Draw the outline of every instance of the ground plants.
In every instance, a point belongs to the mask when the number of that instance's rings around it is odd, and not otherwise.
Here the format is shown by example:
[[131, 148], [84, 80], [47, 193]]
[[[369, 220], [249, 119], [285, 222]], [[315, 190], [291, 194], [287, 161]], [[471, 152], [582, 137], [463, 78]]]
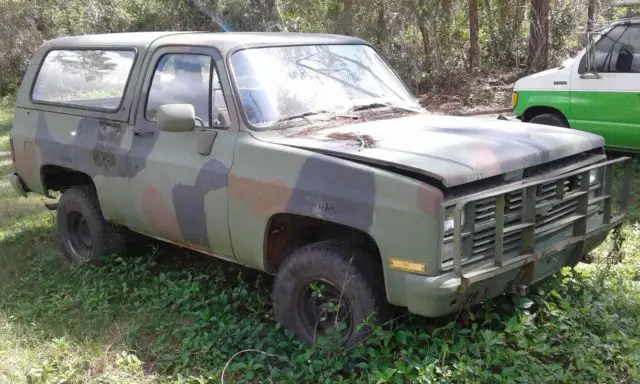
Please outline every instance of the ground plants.
[[[38, 197], [16, 198], [6, 180], [0, 180], [0, 362], [0, 383], [174, 383], [261, 382], [456, 383], [521, 383], [525, 382], [580, 383], [632, 383], [640, 381], [640, 229], [640, 208], [632, 201], [630, 218], [623, 230], [623, 263], [610, 264], [605, 257], [612, 244], [610, 239], [594, 252], [593, 262], [563, 272], [522, 298], [504, 296], [462, 314], [433, 321], [400, 314], [395, 322], [376, 328], [366, 341], [347, 352], [334, 347], [329, 338], [320, 340], [316, 346], [299, 345], [274, 322], [271, 311], [269, 288], [273, 281], [267, 276], [164, 245], [144, 242], [133, 256], [112, 259], [102, 269], [89, 265], [69, 266], [60, 255], [54, 227], [55, 217]], [[11, 166], [7, 135], [12, 115], [11, 98], [0, 102], [0, 174], [7, 174]], [[635, 176], [640, 176], [640, 162], [634, 163]], [[640, 191], [638, 180], [633, 189]]]

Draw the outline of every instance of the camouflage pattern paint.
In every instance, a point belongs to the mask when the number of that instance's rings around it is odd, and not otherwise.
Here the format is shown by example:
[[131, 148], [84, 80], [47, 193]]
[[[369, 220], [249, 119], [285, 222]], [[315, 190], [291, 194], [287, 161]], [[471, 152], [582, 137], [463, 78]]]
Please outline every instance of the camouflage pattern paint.
[[321, 218], [353, 227], [368, 232], [372, 225], [376, 191], [372, 170], [364, 167], [350, 167], [327, 156], [313, 154], [306, 158], [300, 169], [289, 200], [285, 208], [285, 212]]
[[[443, 194], [437, 189], [400, 175], [329, 156], [256, 140], [249, 134], [240, 134], [236, 146], [233, 167], [229, 190], [229, 220], [233, 246], [237, 259], [244, 264], [264, 270], [264, 249], [271, 217], [280, 213], [290, 213], [351, 226], [369, 234], [375, 241], [384, 260], [394, 257], [423, 262], [433, 266], [439, 257], [441, 248], [441, 221]], [[391, 288], [388, 292], [388, 299], [399, 305], [404, 301], [402, 292]], [[386, 262], [384, 266], [387, 282], [403, 278], [401, 272], [389, 270]], [[437, 273], [437, 268], [431, 268], [428, 273]]]
[[199, 171], [198, 175], [193, 185], [187, 185], [179, 184], [174, 186], [172, 191], [173, 205], [174, 206], [178, 225], [181, 231], [182, 237], [187, 243], [204, 247], [205, 249], [211, 247], [208, 237], [205, 210], [205, 196], [207, 193], [227, 187], [228, 178], [227, 177], [229, 171], [224, 164], [215, 159], [211, 159], [205, 163]]
[[[411, 291], [407, 286], [427, 277], [439, 275], [442, 242], [444, 193], [436, 187], [370, 164], [388, 165], [424, 173], [450, 187], [530, 166], [602, 146], [602, 138], [585, 132], [516, 123], [424, 115], [340, 125], [333, 128], [259, 132], [250, 130], [240, 118], [223, 58], [233, 49], [266, 44], [365, 43], [355, 38], [308, 34], [260, 34], [137, 33], [76, 37], [50, 40], [36, 51], [20, 88], [12, 135], [16, 149], [16, 171], [31, 191], [44, 193], [41, 174], [42, 166], [53, 165], [85, 173], [95, 182], [105, 218], [147, 235], [195, 249], [259, 269], [265, 269], [265, 243], [274, 214], [293, 214], [346, 225], [367, 233], [375, 242], [382, 257], [387, 298], [392, 304], [407, 305]], [[210, 155], [202, 156], [197, 151], [198, 135], [193, 132], [161, 132], [155, 122], [145, 120], [144, 109], [152, 72], [160, 55], [171, 52], [210, 53], [218, 67], [231, 122], [229, 129], [218, 129]], [[100, 44], [138, 49], [138, 56], [121, 107], [117, 112], [91, 111], [56, 105], [33, 104], [30, 99], [31, 85], [43, 56], [49, 48]], [[426, 272], [422, 277], [389, 268], [389, 258], [398, 258], [426, 264]], [[173, 50], [166, 45], [181, 45]]]
[[[525, 125], [518, 122], [502, 121], [490, 121], [472, 118], [420, 114], [391, 120], [380, 120], [350, 124], [321, 129], [305, 128], [304, 132], [288, 130], [275, 130], [255, 133], [256, 137], [262, 140], [350, 157], [418, 172], [440, 180], [447, 188], [551, 161], [602, 146], [604, 142], [601, 137], [586, 132], [532, 124]], [[356, 141], [332, 140], [335, 136], [363, 136], [369, 137], [363, 143], [376, 143], [369, 145], [358, 145]]]

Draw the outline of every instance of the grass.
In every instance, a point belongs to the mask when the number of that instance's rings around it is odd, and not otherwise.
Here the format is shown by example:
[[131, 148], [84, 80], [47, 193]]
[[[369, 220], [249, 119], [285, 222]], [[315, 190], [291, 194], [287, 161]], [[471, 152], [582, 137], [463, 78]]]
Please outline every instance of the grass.
[[[378, 327], [368, 342], [350, 352], [339, 351], [325, 342], [313, 347], [300, 345], [279, 329], [271, 314], [268, 278], [228, 264], [152, 243], [136, 257], [119, 258], [98, 269], [84, 265], [71, 267], [61, 259], [54, 225], [55, 216], [44, 208], [40, 197], [16, 198], [5, 180], [0, 181], [0, 363], [0, 383], [190, 383], [219, 382], [224, 369], [224, 382], [298, 382], [449, 383], [594, 382], [636, 383], [640, 381], [640, 242], [640, 209], [636, 201], [623, 232], [625, 261], [612, 266], [600, 261], [611, 245], [610, 239], [595, 252], [599, 262], [564, 271], [536, 288], [526, 298], [502, 297], [474, 309], [467, 324], [449, 318], [430, 320], [405, 316], [393, 330]], [[5, 143], [11, 114], [8, 102], [0, 112], [0, 143]], [[640, 162], [634, 165], [634, 191], [640, 191]], [[0, 175], [9, 172], [10, 163], [0, 162]]]
[[7, 152], [9, 149], [9, 140], [8, 133], [11, 127], [11, 123], [13, 115], [14, 98], [11, 96], [6, 96], [0, 99], [0, 175], [8, 165], [6, 164], [7, 156], [2, 152]]

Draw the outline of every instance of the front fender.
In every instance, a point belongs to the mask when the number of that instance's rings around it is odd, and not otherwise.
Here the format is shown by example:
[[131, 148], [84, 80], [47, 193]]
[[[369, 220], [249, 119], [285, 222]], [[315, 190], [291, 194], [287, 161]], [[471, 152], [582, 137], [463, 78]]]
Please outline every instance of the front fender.
[[441, 253], [442, 213], [442, 191], [416, 180], [374, 167], [301, 149], [259, 141], [247, 135], [241, 135], [237, 143], [233, 167], [229, 179], [229, 211], [231, 238], [235, 255], [242, 263], [264, 271], [264, 241], [270, 220], [276, 214], [287, 213], [320, 219], [354, 228], [371, 235], [381, 254], [388, 300], [393, 304], [403, 305], [405, 272], [391, 269], [388, 262], [392, 258], [419, 262], [427, 265], [425, 274], [434, 273]]

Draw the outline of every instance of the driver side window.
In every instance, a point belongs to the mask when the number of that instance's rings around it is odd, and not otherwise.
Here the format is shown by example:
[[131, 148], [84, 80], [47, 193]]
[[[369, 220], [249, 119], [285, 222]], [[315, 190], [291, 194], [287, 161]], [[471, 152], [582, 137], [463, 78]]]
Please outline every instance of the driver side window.
[[196, 116], [203, 120], [205, 127], [228, 127], [229, 118], [226, 103], [223, 96], [218, 74], [210, 56], [206, 55], [182, 53], [178, 54], [167, 54], [161, 57], [156, 66], [148, 94], [145, 112], [145, 119], [155, 122], [157, 109], [161, 104], [190, 104], [194, 107]]
[[[611, 30], [596, 43], [595, 48], [595, 62], [597, 71], [601, 73], [640, 73], [640, 25], [621, 25], [616, 27]], [[579, 68], [579, 73], [583, 73], [586, 69], [586, 57], [583, 56]]]

